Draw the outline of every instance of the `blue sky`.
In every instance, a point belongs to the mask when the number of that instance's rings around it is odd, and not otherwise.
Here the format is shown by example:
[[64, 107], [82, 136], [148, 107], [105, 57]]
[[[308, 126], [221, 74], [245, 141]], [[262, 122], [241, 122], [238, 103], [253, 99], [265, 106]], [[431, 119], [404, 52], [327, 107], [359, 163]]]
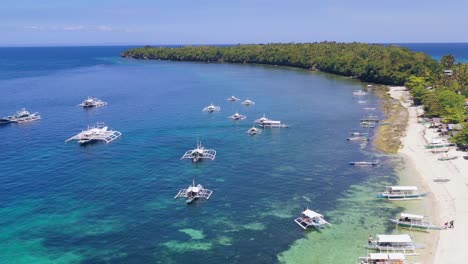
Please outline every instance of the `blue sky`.
[[0, 46], [43, 45], [169, 44], [217, 44], [285, 42], [341, 41], [380, 42], [468, 42], [468, 34], [464, 34], [468, 26], [468, 1], [464, 0], [435, 1], [431, 0], [324, 0], [320, 1], [310, 0], [291, 1], [241, 0], [222, 1], [194, 0], [186, 1], [132, 0], [0, 0]]

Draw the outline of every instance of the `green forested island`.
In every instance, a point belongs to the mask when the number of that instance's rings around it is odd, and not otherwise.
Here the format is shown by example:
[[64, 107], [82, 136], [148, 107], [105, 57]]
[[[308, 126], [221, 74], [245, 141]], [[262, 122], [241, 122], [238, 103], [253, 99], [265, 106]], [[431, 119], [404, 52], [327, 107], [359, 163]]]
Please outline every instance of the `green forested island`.
[[154, 59], [184, 61], [220, 62], [239, 63], [252, 63], [295, 67], [307, 69], [312, 69], [345, 76], [350, 76], [363, 81], [382, 84], [403, 85], [410, 75], [421, 76], [428, 76], [440, 70], [438, 62], [426, 54], [412, 51], [406, 48], [391, 45], [389, 46], [374, 44], [323, 42], [321, 43], [291, 44], [266, 44], [223, 46], [188, 46], [176, 48], [162, 47], [152, 47], [148, 46], [124, 51], [120, 56], [141, 59]]
[[127, 58], [184, 61], [195, 61], [219, 63], [250, 63], [296, 67], [352, 77], [367, 82], [391, 85], [404, 85], [409, 88], [415, 104], [424, 104], [425, 117], [441, 117], [445, 123], [464, 123], [464, 129], [451, 139], [459, 145], [468, 147], [468, 113], [466, 107], [465, 98], [468, 98], [468, 64], [455, 63], [455, 58], [451, 55], [444, 56], [440, 63], [422, 52], [414, 52], [407, 48], [391, 45], [351, 43], [321, 42], [323, 43], [285, 44], [259, 44], [224, 46], [187, 46], [174, 48], [166, 47], [156, 47], [146, 46], [125, 51], [120, 55]]

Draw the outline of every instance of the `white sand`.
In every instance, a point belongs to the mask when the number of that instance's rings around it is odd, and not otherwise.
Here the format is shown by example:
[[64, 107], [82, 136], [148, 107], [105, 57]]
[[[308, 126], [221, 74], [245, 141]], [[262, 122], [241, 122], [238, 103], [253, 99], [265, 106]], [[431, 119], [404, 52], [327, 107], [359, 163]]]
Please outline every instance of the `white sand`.
[[[456, 151], [454, 147], [449, 151], [449, 155], [457, 155], [458, 159], [450, 161], [442, 161], [436, 160], [443, 154], [434, 154], [423, 147], [433, 139], [438, 137], [434, 129], [428, 129], [426, 125], [418, 123], [417, 115], [422, 113], [422, 108], [411, 106], [409, 100], [409, 94], [404, 87], [390, 87], [390, 95], [394, 98], [399, 100], [409, 111], [409, 119], [405, 137], [402, 140], [403, 148], [399, 151], [411, 160], [409, 163], [414, 165], [416, 170], [421, 176], [437, 204], [433, 207], [439, 215], [440, 225], [453, 219], [455, 228], [440, 231], [439, 238], [434, 256], [429, 262], [438, 264], [441, 263], [447, 264], [454, 263], [468, 263], [468, 160], [463, 159], [463, 155], [468, 155], [468, 153], [464, 152]], [[432, 180], [437, 178], [446, 178], [451, 180], [446, 183], [437, 183]]]

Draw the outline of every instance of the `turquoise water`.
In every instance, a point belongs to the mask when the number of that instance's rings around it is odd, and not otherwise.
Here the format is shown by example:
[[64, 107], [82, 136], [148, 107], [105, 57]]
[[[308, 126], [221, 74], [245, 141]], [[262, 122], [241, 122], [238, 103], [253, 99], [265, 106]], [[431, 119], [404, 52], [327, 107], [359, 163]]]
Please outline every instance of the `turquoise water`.
[[[366, 255], [365, 245], [368, 235], [392, 230], [386, 219], [402, 209], [396, 205], [375, 199], [373, 194], [384, 186], [396, 182], [392, 161], [369, 146], [346, 142], [347, 133], [358, 128], [358, 120], [366, 113], [351, 94], [354, 89], [366, 88], [364, 84], [349, 79], [297, 69], [264, 66], [127, 60], [116, 57], [122, 47], [88, 48], [65, 48], [63, 62], [53, 49], [21, 49], [25, 61], [18, 63], [10, 49], [0, 49], [2, 64], [12, 75], [4, 72], [0, 79], [0, 116], [11, 114], [21, 107], [40, 113], [43, 120], [28, 124], [0, 126], [2, 142], [0, 149], [0, 263], [183, 263], [355, 263], [357, 257]], [[110, 144], [96, 144], [84, 147], [64, 141], [89, 125], [101, 120], [124, 135]], [[333, 225], [329, 230], [305, 232], [292, 221], [305, 206], [323, 213]], [[172, 199], [178, 190], [189, 185], [193, 179], [214, 191], [210, 201], [200, 201], [188, 206], [182, 201]], [[198, 137], [206, 147], [217, 149], [217, 159], [195, 165], [180, 158], [185, 151], [195, 146]], [[288, 129], [268, 130], [254, 138], [245, 134], [253, 120], [265, 114], [292, 126]], [[108, 102], [108, 106], [87, 111], [75, 106], [88, 96], [95, 96]], [[369, 159], [379, 157], [383, 165], [375, 169], [355, 168], [348, 165], [351, 160]], [[255, 105], [249, 108], [226, 100], [231, 95], [256, 101]], [[212, 114], [203, 113], [200, 109], [212, 102], [221, 106], [221, 112]], [[40, 52], [41, 63], [30, 66], [26, 52]], [[248, 119], [235, 123], [226, 118], [237, 110]], [[378, 99], [370, 93], [366, 107], [378, 106]]]

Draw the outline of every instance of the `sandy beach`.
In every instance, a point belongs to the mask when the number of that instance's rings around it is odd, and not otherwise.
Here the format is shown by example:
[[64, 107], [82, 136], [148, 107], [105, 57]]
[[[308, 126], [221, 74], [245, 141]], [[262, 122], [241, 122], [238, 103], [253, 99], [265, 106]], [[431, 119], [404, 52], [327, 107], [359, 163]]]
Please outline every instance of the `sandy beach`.
[[[423, 147], [439, 136], [434, 129], [429, 129], [427, 124], [425, 125], [418, 122], [417, 116], [423, 113], [422, 108], [413, 106], [409, 100], [409, 92], [403, 87], [390, 87], [389, 93], [391, 97], [400, 101], [402, 105], [408, 109], [409, 115], [408, 125], [406, 130], [406, 134], [402, 139], [402, 147], [399, 152], [409, 159], [407, 163], [414, 167], [414, 169], [422, 178], [425, 185], [423, 188], [428, 188], [435, 203], [434, 207], [437, 223], [442, 225], [446, 222], [454, 220], [454, 228], [441, 231], [436, 242], [435, 250], [429, 258], [423, 257], [425, 263], [442, 263], [446, 264], [453, 263], [468, 263], [468, 253], [466, 243], [466, 237], [468, 237], [468, 160], [463, 159], [463, 155], [468, 155], [468, 153], [455, 150], [455, 146], [451, 148], [448, 154], [458, 156], [458, 159], [447, 161], [439, 161], [440, 154], [434, 154]], [[433, 181], [437, 178], [449, 179], [450, 181], [443, 183]]]

